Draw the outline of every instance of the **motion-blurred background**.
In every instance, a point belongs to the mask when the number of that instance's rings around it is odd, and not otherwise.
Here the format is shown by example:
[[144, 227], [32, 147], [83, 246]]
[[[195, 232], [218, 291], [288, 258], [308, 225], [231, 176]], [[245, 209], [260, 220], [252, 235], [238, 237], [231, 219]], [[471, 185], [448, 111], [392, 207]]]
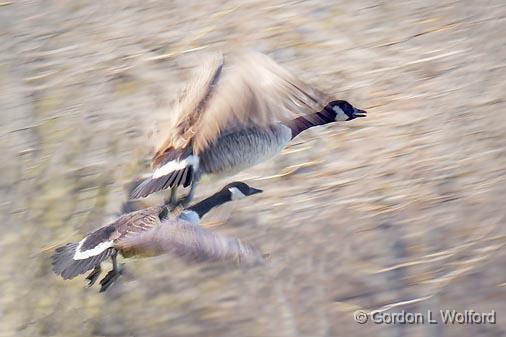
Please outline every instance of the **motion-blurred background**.
[[[372, 336], [504, 336], [506, 332], [506, 261], [505, 256], [506, 130], [506, 3], [502, 1], [208, 1], [1, 1], [0, 5], [0, 290], [0, 336]], [[203, 52], [249, 48], [266, 53], [303, 79], [369, 112], [368, 118], [314, 129], [299, 138], [274, 160], [225, 181], [200, 186], [197, 198], [215, 191], [227, 182], [240, 179], [265, 190], [263, 194], [222, 208], [207, 219], [205, 225], [250, 242], [271, 255], [266, 267], [238, 268], [224, 264], [189, 265], [169, 256], [127, 262], [125, 276], [104, 295], [85, 287], [84, 277], [65, 282], [50, 272], [50, 255], [55, 246], [75, 239], [115, 217], [125, 199], [124, 185], [144, 170], [151, 150], [148, 134], [157, 118], [169, 115], [172, 100]], [[358, 325], [353, 318], [354, 310], [387, 310], [424, 312], [448, 309], [498, 312], [496, 325]]]

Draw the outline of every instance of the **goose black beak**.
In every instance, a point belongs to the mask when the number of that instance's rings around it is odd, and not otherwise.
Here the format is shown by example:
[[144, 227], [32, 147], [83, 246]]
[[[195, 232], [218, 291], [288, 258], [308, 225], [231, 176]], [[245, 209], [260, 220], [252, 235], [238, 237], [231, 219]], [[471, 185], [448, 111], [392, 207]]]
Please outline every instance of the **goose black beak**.
[[252, 187], [250, 187], [249, 191], [249, 195], [251, 195], [261, 193], [263, 192], [263, 190], [254, 188]]
[[354, 114], [354, 118], [362, 117], [366, 117], [367, 115], [367, 111], [358, 109], [355, 108]]

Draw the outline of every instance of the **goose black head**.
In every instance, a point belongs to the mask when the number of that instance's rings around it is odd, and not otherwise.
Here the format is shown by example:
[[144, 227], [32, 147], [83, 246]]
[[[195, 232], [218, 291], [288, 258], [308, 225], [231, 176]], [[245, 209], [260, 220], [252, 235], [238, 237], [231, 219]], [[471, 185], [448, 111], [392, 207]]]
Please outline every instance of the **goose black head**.
[[243, 182], [234, 182], [227, 185], [222, 189], [222, 193], [225, 193], [230, 196], [230, 200], [236, 200], [241, 199], [248, 196], [263, 192], [261, 189], [257, 189], [250, 186]]
[[353, 106], [348, 102], [344, 100], [337, 100], [335, 101], [329, 102], [325, 108], [328, 112], [332, 112], [335, 113], [335, 121], [348, 121], [360, 117], [364, 117], [368, 114], [366, 111], [358, 109]]

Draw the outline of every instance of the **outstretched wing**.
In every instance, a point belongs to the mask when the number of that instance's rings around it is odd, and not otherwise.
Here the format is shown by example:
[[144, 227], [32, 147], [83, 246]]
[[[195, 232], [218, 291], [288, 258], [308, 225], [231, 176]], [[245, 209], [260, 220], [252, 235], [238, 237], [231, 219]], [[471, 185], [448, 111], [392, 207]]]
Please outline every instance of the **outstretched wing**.
[[248, 51], [225, 56], [217, 55], [212, 56], [203, 62], [203, 66], [198, 69], [193, 79], [185, 90], [175, 111], [176, 116], [171, 134], [157, 150], [154, 160], [158, 160], [160, 155], [170, 149], [181, 149], [192, 145], [193, 153], [197, 155], [203, 151], [209, 143], [218, 137], [223, 130], [238, 126], [262, 126], [292, 118], [296, 115], [321, 110], [327, 102], [328, 96], [304, 83], [264, 54]]
[[194, 70], [192, 75], [186, 86], [181, 92], [178, 102], [174, 108], [172, 123], [165, 128], [167, 134], [162, 133], [152, 161], [152, 166], [156, 168], [168, 162], [178, 159], [184, 160], [189, 155], [188, 149], [194, 136], [201, 117], [205, 112], [207, 106], [214, 95], [219, 82], [221, 80], [224, 63], [224, 58], [222, 54], [211, 54], [203, 58], [199, 66]]
[[133, 251], [137, 254], [142, 254], [155, 255], [165, 253], [171, 254], [185, 258], [192, 261], [232, 261], [237, 263], [256, 264], [265, 262], [262, 255], [258, 250], [249, 245], [242, 243], [239, 239], [219, 234], [188, 222], [180, 219], [169, 219], [162, 222], [161, 226], [157, 227], [150, 231], [135, 236], [127, 237], [121, 240], [120, 246], [124, 249]]
[[[214, 93], [195, 127], [197, 131], [193, 137], [191, 143], [196, 154], [202, 151], [225, 130], [237, 127], [266, 126], [281, 121], [286, 121], [292, 119], [297, 115], [318, 111], [324, 107], [328, 100], [326, 95], [307, 85], [301, 81], [266, 55], [255, 52], [242, 52], [225, 59], [225, 69]], [[229, 59], [230, 65], [226, 67]]]

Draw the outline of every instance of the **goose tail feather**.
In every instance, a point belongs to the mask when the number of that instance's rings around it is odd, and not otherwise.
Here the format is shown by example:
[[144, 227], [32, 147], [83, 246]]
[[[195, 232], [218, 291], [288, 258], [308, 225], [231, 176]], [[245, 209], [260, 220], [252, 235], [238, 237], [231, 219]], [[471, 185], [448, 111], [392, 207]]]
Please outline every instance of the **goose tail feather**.
[[82, 259], [75, 259], [76, 253], [79, 248], [79, 243], [69, 243], [64, 246], [57, 248], [52, 258], [53, 271], [64, 279], [71, 279], [92, 269], [101, 264], [106, 259], [114, 253], [115, 248], [107, 248], [98, 254]]

